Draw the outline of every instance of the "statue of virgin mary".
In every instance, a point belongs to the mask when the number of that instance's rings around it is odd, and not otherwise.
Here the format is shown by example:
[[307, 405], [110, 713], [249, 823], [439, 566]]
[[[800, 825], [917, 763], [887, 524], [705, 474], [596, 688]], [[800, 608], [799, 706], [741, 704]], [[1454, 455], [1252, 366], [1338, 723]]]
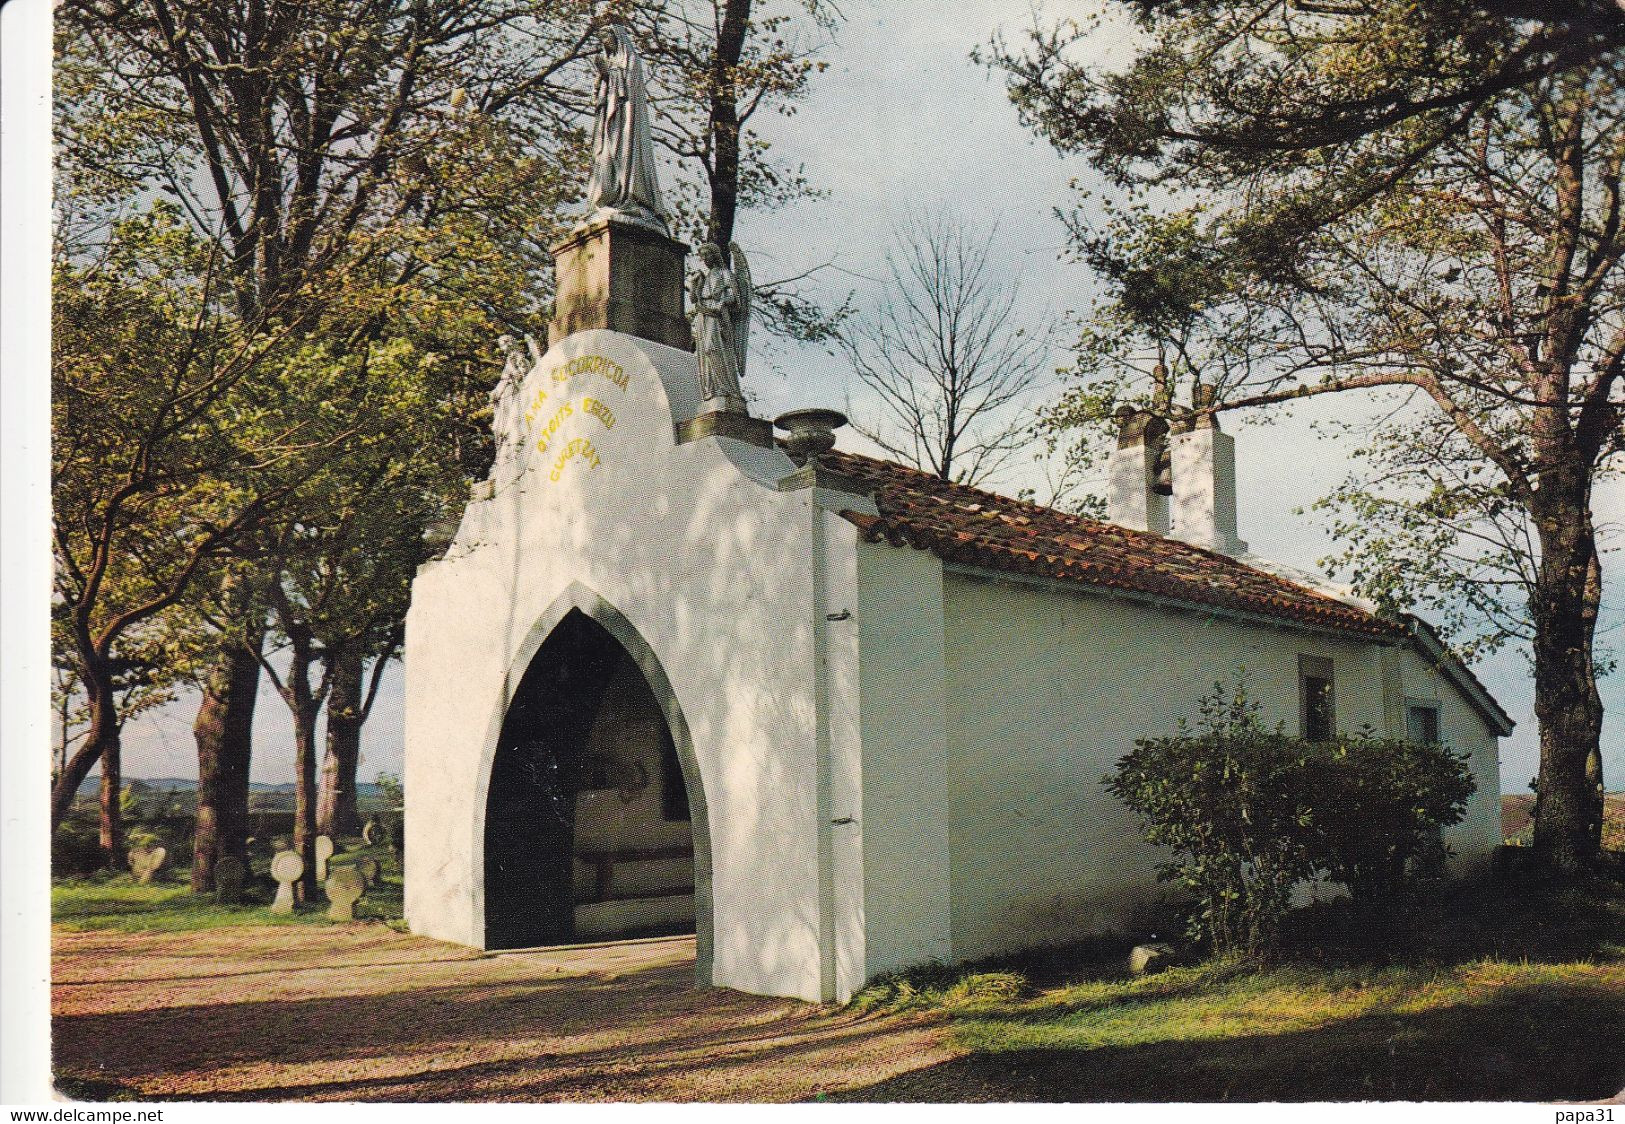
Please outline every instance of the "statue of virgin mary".
[[593, 140], [593, 164], [588, 187], [588, 200], [596, 217], [617, 216], [668, 233], [665, 212], [660, 197], [649, 122], [643, 64], [625, 27], [611, 24], [598, 30], [600, 52], [595, 58], [597, 73], [595, 122]]

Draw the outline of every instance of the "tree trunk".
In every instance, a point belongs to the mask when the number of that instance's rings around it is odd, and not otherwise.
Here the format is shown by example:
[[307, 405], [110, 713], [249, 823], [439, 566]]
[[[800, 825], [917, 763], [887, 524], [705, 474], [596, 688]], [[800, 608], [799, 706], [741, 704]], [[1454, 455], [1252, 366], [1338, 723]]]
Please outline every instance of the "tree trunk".
[[316, 725], [321, 703], [321, 694], [312, 691], [309, 676], [314, 663], [308, 629], [284, 624], [284, 630], [289, 633], [292, 655], [283, 694], [293, 716], [296, 757], [294, 847], [304, 860], [304, 873], [300, 886], [304, 901], [313, 901], [318, 887], [315, 865], [317, 783], [316, 766]]
[[98, 667], [81, 667], [89, 714], [89, 729], [84, 743], [69, 759], [53, 784], [51, 825], [53, 833], [71, 809], [80, 786], [94, 765], [104, 757], [108, 744], [117, 744], [119, 736], [116, 708], [110, 676]]
[[319, 831], [332, 837], [355, 835], [360, 826], [357, 810], [357, 778], [363, 699], [363, 662], [359, 652], [344, 648], [333, 656], [331, 666], [331, 686], [327, 701], [326, 754], [322, 772], [320, 805], [317, 819]]
[[1597, 859], [1602, 811], [1600, 744], [1603, 710], [1596, 682], [1593, 643], [1600, 598], [1596, 545], [1584, 484], [1566, 488], [1555, 472], [1544, 475], [1534, 513], [1541, 546], [1540, 568], [1530, 607], [1534, 627], [1535, 709], [1539, 725], [1540, 751], [1534, 847], [1554, 868], [1572, 873]]
[[738, 203], [740, 152], [740, 126], [734, 72], [741, 61], [753, 0], [725, 0], [722, 9], [716, 48], [711, 61], [709, 119], [708, 123], [713, 152], [713, 164], [710, 186], [711, 206], [706, 237], [726, 253], [732, 238]]
[[84, 744], [67, 762], [53, 784], [51, 825], [53, 833], [71, 809], [81, 784], [98, 761], [102, 766], [100, 797], [100, 845], [103, 865], [116, 871], [123, 859], [123, 834], [120, 811], [120, 730], [111, 672], [103, 661], [94, 656], [84, 655], [81, 648], [80, 671], [89, 709], [89, 730]]
[[315, 838], [318, 833], [316, 818], [316, 727], [317, 707], [311, 703], [295, 714], [296, 776], [294, 846], [304, 860], [305, 872], [302, 881], [304, 900], [313, 901], [318, 888], [315, 859]]
[[99, 843], [104, 868], [116, 872], [123, 863], [123, 827], [121, 813], [121, 742], [116, 730], [104, 744], [101, 758]]
[[[247, 803], [252, 746], [252, 724], [260, 675], [259, 652], [239, 642], [228, 640], [220, 647], [215, 666], [204, 685], [203, 697], [193, 728], [198, 754], [199, 779], [191, 889], [200, 894], [214, 890], [214, 863], [223, 854], [247, 861], [248, 808]], [[257, 647], [262, 637], [256, 636], [249, 641]]]

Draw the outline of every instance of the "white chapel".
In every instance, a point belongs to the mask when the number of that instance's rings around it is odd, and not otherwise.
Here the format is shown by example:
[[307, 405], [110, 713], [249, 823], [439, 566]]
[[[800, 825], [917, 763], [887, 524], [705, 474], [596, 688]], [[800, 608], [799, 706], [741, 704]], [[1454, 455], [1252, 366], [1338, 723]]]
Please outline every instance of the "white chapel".
[[685, 279], [686, 249], [664, 231], [650, 170], [617, 178], [595, 172], [595, 217], [557, 248], [558, 294], [547, 349], [515, 347], [497, 392], [498, 462], [468, 504], [449, 546], [416, 577], [406, 633], [406, 915], [413, 932], [480, 948], [517, 948], [689, 930], [697, 935], [697, 983], [813, 1000], [845, 1000], [876, 974], [932, 960], [953, 961], [1130, 928], [1157, 894], [1156, 854], [1100, 781], [1137, 738], [1173, 733], [1215, 684], [1241, 672], [1268, 719], [1313, 736], [1367, 726], [1388, 736], [1435, 738], [1469, 755], [1477, 792], [1445, 840], [1462, 868], [1485, 859], [1500, 841], [1498, 745], [1512, 721], [1420, 620], [1390, 618], [1318, 580], [1252, 556], [1237, 536], [1233, 439], [1211, 424], [1173, 433], [1148, 417], [1125, 414], [1111, 468], [1110, 522], [1063, 514], [831, 447], [838, 414], [808, 409], [770, 423], [750, 416], [736, 381], [744, 369], [749, 266], [713, 252]]

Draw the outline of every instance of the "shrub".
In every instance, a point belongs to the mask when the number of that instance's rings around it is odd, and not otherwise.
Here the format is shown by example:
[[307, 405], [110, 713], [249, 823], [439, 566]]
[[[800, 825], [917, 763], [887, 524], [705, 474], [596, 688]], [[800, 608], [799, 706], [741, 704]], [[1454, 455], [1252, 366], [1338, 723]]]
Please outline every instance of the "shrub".
[[1160, 878], [1182, 885], [1195, 899], [1189, 935], [1210, 941], [1216, 952], [1257, 955], [1274, 947], [1295, 883], [1322, 875], [1345, 883], [1362, 900], [1393, 893], [1417, 875], [1417, 860], [1436, 845], [1438, 827], [1460, 820], [1473, 786], [1462, 759], [1443, 747], [1376, 738], [1367, 733], [1319, 744], [1264, 726], [1241, 685], [1229, 694], [1220, 684], [1200, 702], [1200, 731], [1166, 738], [1140, 739], [1103, 783], [1141, 819], [1147, 841], [1170, 848], [1175, 858], [1161, 867]]
[[1475, 786], [1464, 761], [1445, 746], [1379, 738], [1364, 733], [1312, 746], [1299, 798], [1311, 802], [1309, 850], [1322, 874], [1347, 886], [1358, 903], [1393, 897], [1426, 877], [1442, 877], [1445, 853], [1438, 829], [1461, 820]]
[[51, 836], [51, 866], [53, 875], [59, 877], [88, 874], [104, 865], [99, 840], [99, 824], [94, 820], [82, 816], [68, 815]]

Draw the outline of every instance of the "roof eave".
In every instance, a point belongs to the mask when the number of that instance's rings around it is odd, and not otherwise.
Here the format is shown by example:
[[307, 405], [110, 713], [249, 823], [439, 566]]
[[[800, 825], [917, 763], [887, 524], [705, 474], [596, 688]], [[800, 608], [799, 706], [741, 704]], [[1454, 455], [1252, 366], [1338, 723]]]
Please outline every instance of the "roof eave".
[[1432, 627], [1425, 620], [1411, 613], [1400, 613], [1397, 618], [1407, 629], [1416, 647], [1462, 694], [1500, 737], [1510, 736], [1516, 724], [1467, 666], [1446, 646]]
[[1347, 640], [1353, 639], [1388, 646], [1404, 643], [1404, 637], [1397, 635], [1384, 636], [1374, 632], [1306, 621], [1297, 618], [1169, 597], [1137, 590], [1088, 582], [1082, 579], [1066, 580], [1014, 570], [1005, 570], [943, 560], [944, 571], [991, 581], [1000, 581], [1036, 587], [1079, 596], [1093, 596], [1126, 601], [1172, 611], [1210, 616], [1251, 624]]

